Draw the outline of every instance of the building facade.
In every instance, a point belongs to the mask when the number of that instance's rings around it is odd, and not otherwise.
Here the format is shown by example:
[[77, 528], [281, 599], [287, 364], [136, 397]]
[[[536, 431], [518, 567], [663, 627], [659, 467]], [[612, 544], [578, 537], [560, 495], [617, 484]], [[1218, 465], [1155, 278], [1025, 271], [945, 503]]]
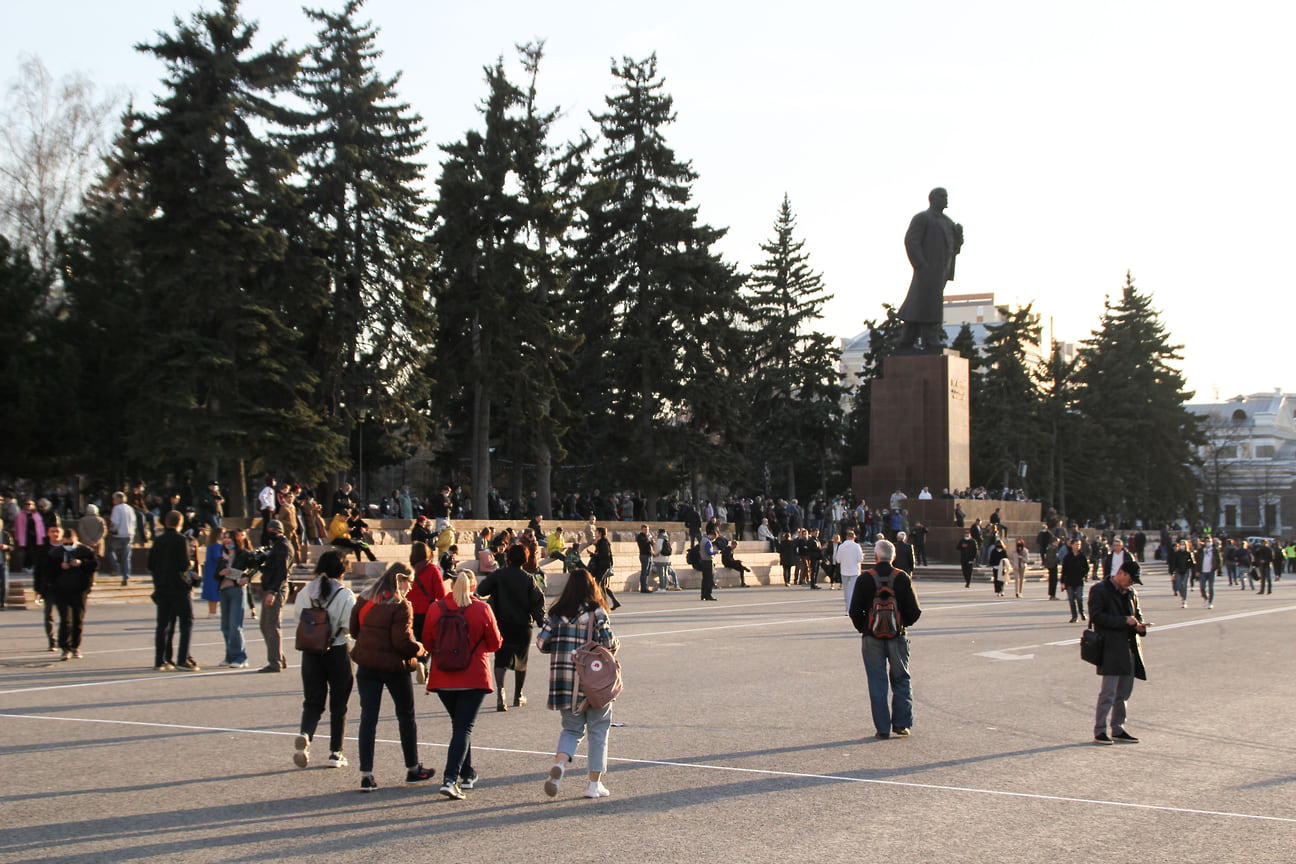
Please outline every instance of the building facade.
[[1200, 505], [1205, 520], [1216, 529], [1234, 536], [1289, 536], [1296, 525], [1296, 395], [1277, 389], [1271, 392], [1239, 396], [1223, 402], [1185, 406], [1200, 418], [1206, 441], [1199, 449], [1201, 482]]

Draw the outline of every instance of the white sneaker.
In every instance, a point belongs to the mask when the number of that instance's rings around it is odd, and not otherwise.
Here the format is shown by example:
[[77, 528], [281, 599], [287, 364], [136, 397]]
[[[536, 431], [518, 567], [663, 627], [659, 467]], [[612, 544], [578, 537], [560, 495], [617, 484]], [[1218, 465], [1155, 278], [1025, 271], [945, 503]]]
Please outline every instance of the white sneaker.
[[601, 781], [595, 781], [590, 783], [584, 795], [587, 798], [600, 798], [610, 796], [610, 792]]
[[560, 764], [555, 764], [550, 769], [548, 778], [544, 784], [544, 791], [550, 797], [556, 797], [565, 772], [564, 766]]
[[296, 735], [294, 743], [295, 751], [293, 755], [293, 761], [299, 768], [305, 768], [309, 763], [309, 747], [310, 741], [309, 737], [303, 734]]
[[342, 752], [334, 752], [336, 753], [331, 753], [328, 759], [328, 765], [333, 768], [340, 768], [347, 767], [348, 761]]

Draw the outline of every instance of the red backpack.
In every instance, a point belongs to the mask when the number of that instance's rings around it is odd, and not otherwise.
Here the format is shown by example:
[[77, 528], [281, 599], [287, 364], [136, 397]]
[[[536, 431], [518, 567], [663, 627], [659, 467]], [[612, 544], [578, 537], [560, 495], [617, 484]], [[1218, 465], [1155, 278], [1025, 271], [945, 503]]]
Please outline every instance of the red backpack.
[[450, 608], [443, 598], [436, 601], [441, 613], [435, 624], [435, 643], [433, 657], [437, 670], [446, 671], [461, 671], [468, 667], [476, 647], [482, 642], [480, 638], [476, 644], [471, 644], [468, 625], [463, 609], [458, 607]]

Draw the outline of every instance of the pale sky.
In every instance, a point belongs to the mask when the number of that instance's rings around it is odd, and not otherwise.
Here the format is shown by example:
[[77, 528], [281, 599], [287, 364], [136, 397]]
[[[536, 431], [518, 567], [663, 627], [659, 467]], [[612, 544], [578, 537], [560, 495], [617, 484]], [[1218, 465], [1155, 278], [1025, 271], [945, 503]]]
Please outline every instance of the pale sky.
[[[481, 68], [502, 54], [515, 80], [523, 80], [513, 45], [540, 37], [547, 41], [539, 82], [540, 101], [568, 112], [563, 136], [597, 129], [589, 116], [613, 89], [610, 60], [656, 53], [677, 113], [666, 140], [701, 175], [693, 189], [703, 222], [730, 230], [718, 250], [745, 270], [760, 260], [784, 192], [789, 195], [810, 260], [834, 295], [820, 329], [849, 338], [887, 302], [901, 303], [911, 274], [901, 240], [934, 185], [949, 189], [949, 215], [965, 226], [966, 244], [948, 293], [993, 292], [998, 303], [1034, 302], [1061, 341], [1079, 341], [1097, 325], [1106, 295], [1117, 297], [1128, 269], [1153, 300], [1181, 353], [1195, 402], [1296, 385], [1290, 364], [1294, 269], [1284, 253], [1295, 235], [1292, 166], [1295, 3], [1242, 1], [1229, 4], [1159, 0], [862, 2], [740, 3], [664, 0], [653, 3], [371, 0], [362, 12], [379, 26], [383, 73], [403, 72], [400, 93], [424, 119], [430, 145], [454, 141], [480, 124], [475, 108], [486, 92]], [[163, 67], [131, 47], [200, 7], [180, 0], [48, 0], [42, 3], [6, 1], [0, 53], [11, 65], [0, 76], [12, 80], [20, 53], [36, 54], [56, 76], [79, 70], [147, 105], [160, 89]], [[294, 49], [309, 43], [314, 29], [291, 0], [244, 0], [243, 16], [260, 21], [263, 44], [282, 38]], [[428, 184], [435, 182], [440, 152], [429, 148]], [[341, 0], [318, 0], [316, 5], [336, 11]]]

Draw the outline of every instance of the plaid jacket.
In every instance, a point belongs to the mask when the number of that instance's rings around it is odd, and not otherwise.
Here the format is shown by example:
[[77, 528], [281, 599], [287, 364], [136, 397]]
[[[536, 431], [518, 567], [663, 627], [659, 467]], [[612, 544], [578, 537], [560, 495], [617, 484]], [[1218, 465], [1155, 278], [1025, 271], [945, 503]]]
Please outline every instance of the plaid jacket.
[[[575, 680], [575, 667], [571, 653], [586, 641], [590, 613], [595, 616], [594, 641], [615, 653], [618, 647], [618, 641], [610, 628], [607, 613], [601, 608], [595, 608], [592, 613], [584, 612], [576, 619], [548, 615], [536, 640], [539, 651], [550, 654], [550, 681], [547, 707], [556, 710], [570, 710], [572, 705], [572, 691]], [[584, 694], [578, 694], [578, 703]]]

